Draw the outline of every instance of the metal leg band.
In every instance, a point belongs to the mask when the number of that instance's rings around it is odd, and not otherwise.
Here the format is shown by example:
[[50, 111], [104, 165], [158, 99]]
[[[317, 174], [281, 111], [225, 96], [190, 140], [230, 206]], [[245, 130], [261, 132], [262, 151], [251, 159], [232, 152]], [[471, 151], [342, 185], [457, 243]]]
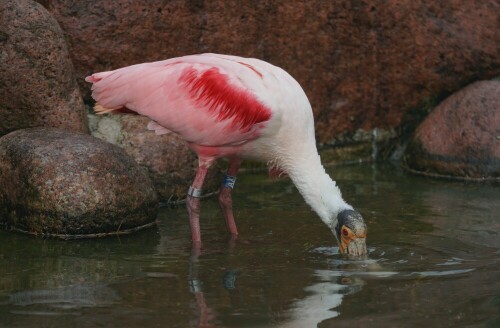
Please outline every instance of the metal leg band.
[[198, 279], [189, 279], [188, 282], [189, 282], [189, 286], [190, 292], [194, 293], [198, 292], [202, 292], [202, 284], [200, 280]]
[[233, 189], [235, 184], [236, 178], [235, 176], [232, 176], [225, 174], [222, 186], [225, 187]]
[[200, 198], [202, 195], [202, 191], [201, 189], [193, 188], [191, 185], [188, 190], [187, 195], [196, 198]]

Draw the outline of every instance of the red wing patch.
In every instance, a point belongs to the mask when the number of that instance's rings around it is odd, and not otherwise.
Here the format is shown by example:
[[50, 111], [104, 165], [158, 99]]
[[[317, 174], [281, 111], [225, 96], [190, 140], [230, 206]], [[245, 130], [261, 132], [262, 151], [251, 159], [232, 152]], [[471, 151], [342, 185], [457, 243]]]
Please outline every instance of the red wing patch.
[[189, 94], [196, 102], [199, 106], [208, 108], [209, 112], [213, 113], [218, 121], [232, 120], [232, 127], [238, 128], [244, 132], [248, 132], [253, 125], [270, 120], [271, 114], [271, 110], [259, 102], [252, 93], [248, 91], [233, 85], [229, 81], [228, 76], [220, 73], [218, 68], [213, 67], [207, 70], [200, 72], [193, 68], [189, 68], [184, 71], [180, 78], [180, 82], [186, 86]]

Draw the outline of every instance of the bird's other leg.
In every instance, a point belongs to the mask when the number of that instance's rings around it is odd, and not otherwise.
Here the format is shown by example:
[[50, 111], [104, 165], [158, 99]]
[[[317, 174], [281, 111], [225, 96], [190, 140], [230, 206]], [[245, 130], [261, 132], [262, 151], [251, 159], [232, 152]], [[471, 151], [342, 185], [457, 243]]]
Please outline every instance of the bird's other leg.
[[232, 207], [232, 191], [241, 162], [241, 160], [237, 159], [231, 159], [229, 165], [227, 172], [224, 177], [224, 180], [220, 190], [219, 197], [219, 203], [225, 219], [227, 228], [230, 233], [232, 238], [235, 238], [238, 234], [236, 224], [234, 218]]
[[206, 177], [208, 169], [212, 164], [214, 160], [211, 158], [199, 158], [199, 166], [197, 170], [195, 178], [193, 182], [188, 191], [187, 202], [187, 208], [189, 217], [192, 236], [192, 243], [198, 247], [202, 246], [201, 245], [201, 236], [199, 219], [200, 211], [200, 198], [202, 194], [202, 187]]

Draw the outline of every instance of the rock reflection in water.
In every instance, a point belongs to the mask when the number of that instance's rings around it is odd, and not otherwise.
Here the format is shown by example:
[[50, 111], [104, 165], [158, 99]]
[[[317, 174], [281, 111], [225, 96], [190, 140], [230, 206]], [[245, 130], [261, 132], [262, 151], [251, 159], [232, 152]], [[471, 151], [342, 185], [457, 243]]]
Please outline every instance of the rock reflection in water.
[[53, 289], [37, 290], [29, 290], [12, 293], [9, 297], [8, 304], [16, 306], [23, 306], [48, 305], [51, 307], [61, 309], [71, 309], [83, 307], [107, 306], [112, 304], [120, 299], [116, 292], [105, 286], [66, 286]]

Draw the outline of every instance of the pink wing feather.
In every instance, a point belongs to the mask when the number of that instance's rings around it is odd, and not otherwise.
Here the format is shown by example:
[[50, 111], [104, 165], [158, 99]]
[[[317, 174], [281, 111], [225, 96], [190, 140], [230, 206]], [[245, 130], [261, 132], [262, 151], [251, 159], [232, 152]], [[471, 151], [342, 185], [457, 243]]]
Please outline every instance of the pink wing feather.
[[205, 146], [226, 146], [235, 145], [257, 137], [272, 115], [271, 107], [260, 101], [255, 91], [263, 87], [263, 73], [250, 64], [239, 61], [228, 56], [219, 56], [210, 54], [181, 57], [159, 62], [139, 64], [107, 72], [96, 73], [86, 78], [87, 82], [92, 82], [92, 96], [97, 102], [96, 111], [104, 112], [130, 110], [149, 117], [163, 127], [177, 133], [188, 142]]

